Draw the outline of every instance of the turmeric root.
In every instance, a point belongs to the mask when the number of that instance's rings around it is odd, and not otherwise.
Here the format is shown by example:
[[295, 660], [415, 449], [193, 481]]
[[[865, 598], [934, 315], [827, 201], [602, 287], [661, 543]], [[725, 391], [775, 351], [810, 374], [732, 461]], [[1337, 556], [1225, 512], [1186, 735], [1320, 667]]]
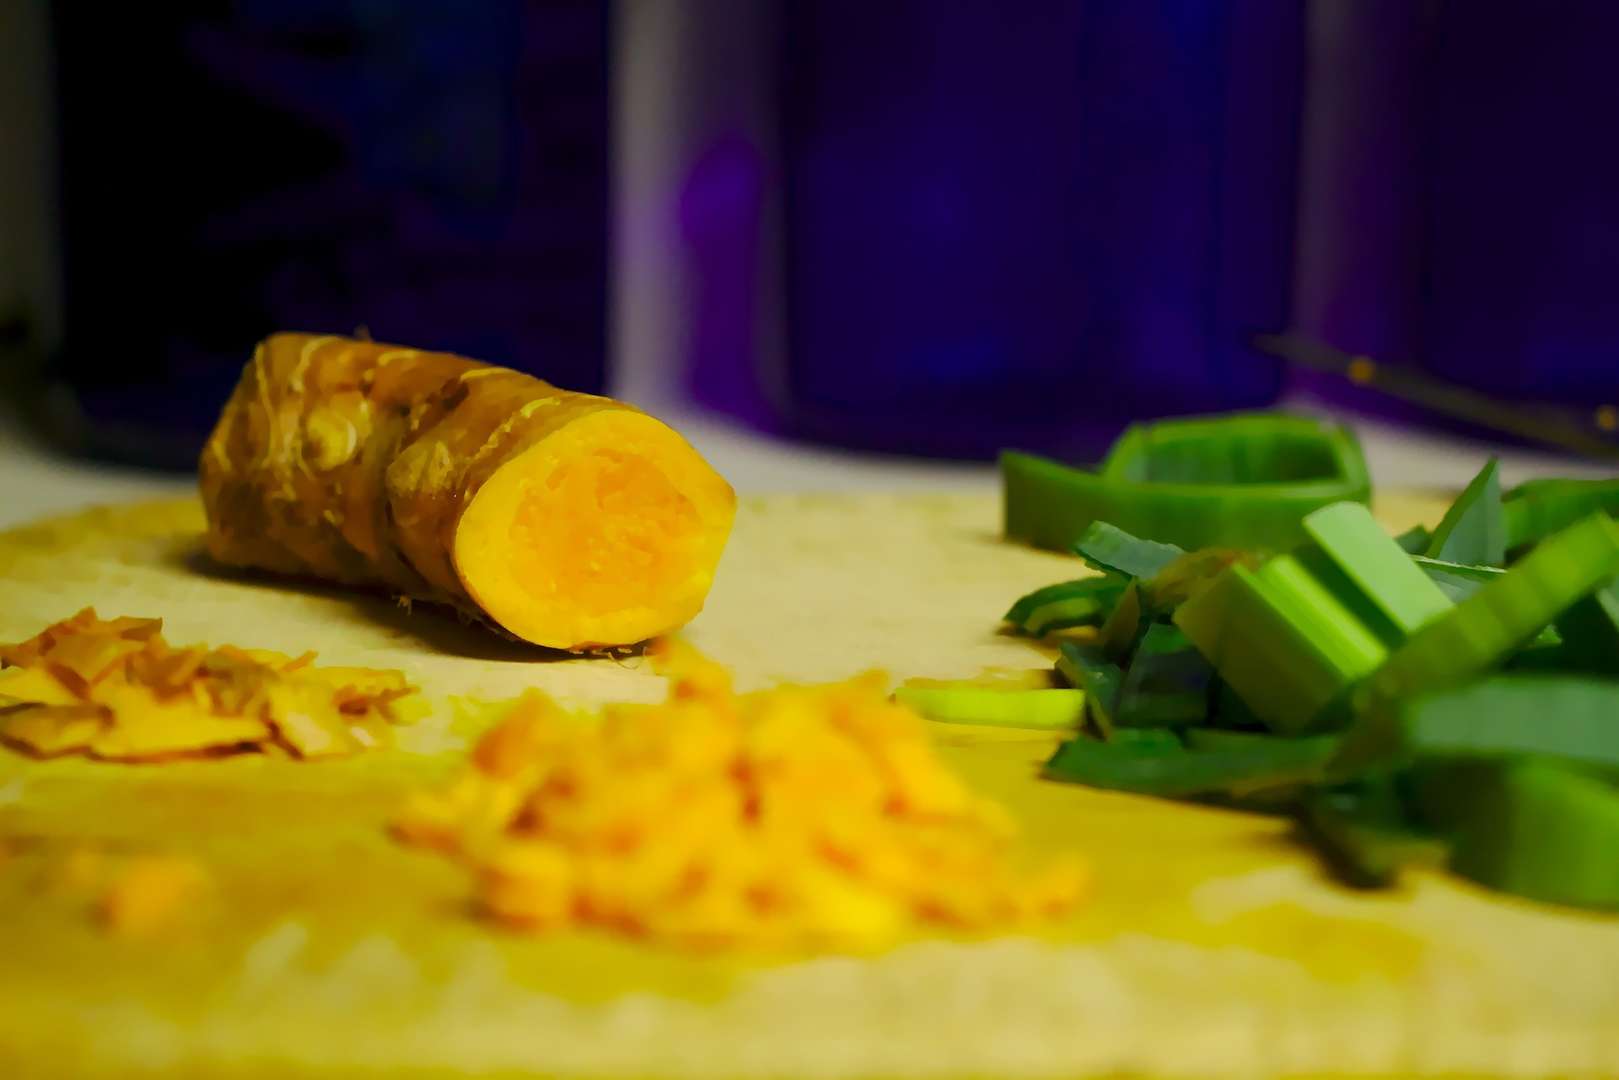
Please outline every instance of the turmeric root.
[[673, 429], [627, 405], [602, 397], [564, 391], [528, 375], [455, 356], [339, 337], [277, 334], [258, 345], [202, 454], [200, 477], [211, 554], [223, 563], [376, 588], [456, 607], [538, 645], [576, 651], [635, 643], [678, 627], [700, 611], [732, 523], [736, 499], [730, 487]]

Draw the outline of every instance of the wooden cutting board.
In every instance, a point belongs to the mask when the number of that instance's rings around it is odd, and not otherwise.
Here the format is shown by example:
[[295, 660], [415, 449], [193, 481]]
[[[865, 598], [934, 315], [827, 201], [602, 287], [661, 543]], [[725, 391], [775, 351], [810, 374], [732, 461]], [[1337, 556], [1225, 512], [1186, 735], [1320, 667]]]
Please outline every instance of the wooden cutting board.
[[[1085, 852], [1097, 871], [1094, 902], [1042, 937], [909, 941], [878, 957], [712, 958], [644, 948], [595, 933], [523, 938], [481, 924], [467, 908], [468, 882], [452, 864], [390, 842], [383, 825], [405, 791], [448, 775], [482, 723], [453, 699], [505, 697], [535, 685], [573, 703], [658, 699], [663, 685], [641, 662], [547, 658], [422, 608], [410, 613], [382, 599], [215, 573], [198, 555], [199, 507], [182, 500], [103, 509], [0, 534], [0, 641], [21, 638], [89, 603], [106, 615], [162, 615], [169, 639], [319, 651], [323, 662], [406, 668], [435, 708], [390, 751], [311, 765], [257, 757], [155, 767], [33, 760], [0, 750], [0, 1075], [330, 1076], [925, 1077], [1444, 1075], [1542, 1076], [1619, 1072], [1619, 920], [1504, 899], [1440, 876], [1420, 877], [1399, 893], [1357, 894], [1332, 884], [1282, 821], [1037, 781], [1049, 736], [937, 727], [944, 753], [974, 784], [1011, 806], [1034, 846]], [[689, 636], [736, 670], [742, 686], [837, 678], [878, 666], [895, 676], [970, 676], [988, 667], [1040, 667], [1050, 662], [1032, 644], [996, 633], [996, 616], [1022, 591], [1078, 572], [1075, 560], [1000, 543], [992, 497], [822, 497], [746, 499], [710, 602]], [[212, 884], [172, 931], [149, 938], [113, 938], [97, 928], [80, 885], [97, 858], [148, 852], [187, 856], [205, 867]], [[1379, 513], [1394, 528], [1437, 517], [1441, 501], [1413, 496], [1386, 500]]]

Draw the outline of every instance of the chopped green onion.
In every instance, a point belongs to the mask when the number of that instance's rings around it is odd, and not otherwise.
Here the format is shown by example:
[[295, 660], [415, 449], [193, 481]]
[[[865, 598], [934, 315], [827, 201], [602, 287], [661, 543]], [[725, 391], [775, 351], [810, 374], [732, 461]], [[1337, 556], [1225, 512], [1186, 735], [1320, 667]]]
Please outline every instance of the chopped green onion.
[[1125, 672], [1114, 719], [1117, 728], [1172, 727], [1206, 722], [1210, 711], [1213, 670], [1182, 632], [1171, 625], [1155, 623], [1149, 626]]
[[1026, 594], [1015, 601], [1003, 617], [1003, 621], [1022, 627], [1033, 611], [1048, 604], [1116, 590], [1115, 594], [1109, 601], [1109, 610], [1116, 599], [1117, 592], [1122, 592], [1125, 583], [1122, 579], [1109, 575], [1100, 575], [1048, 585]]
[[1355, 503], [1341, 503], [1314, 512], [1304, 519], [1304, 528], [1328, 559], [1334, 563], [1374, 608], [1392, 624], [1402, 638], [1434, 618], [1453, 606], [1443, 593], [1382, 530], [1365, 506]]
[[1407, 530], [1394, 538], [1395, 543], [1406, 552], [1413, 555], [1421, 554], [1426, 551], [1431, 541], [1432, 534], [1430, 530], [1424, 526], [1419, 525]]
[[1431, 532], [1420, 527], [1390, 539], [1363, 506], [1339, 497], [1308, 503], [1335, 482], [1359, 487], [1346, 498], [1366, 501], [1359, 451], [1285, 417], [1242, 417], [1223, 421], [1172, 421], [1127, 431], [1096, 474], [1017, 454], [1003, 455], [1008, 535], [1075, 551], [1104, 574], [1036, 590], [1014, 603], [1006, 621], [1026, 633], [1099, 625], [1093, 646], [1064, 641], [1056, 672], [1074, 689], [898, 694], [942, 719], [1092, 730], [1063, 742], [1045, 766], [1046, 777], [1109, 789], [1288, 813], [1341, 877], [1353, 885], [1385, 886], [1409, 865], [1444, 865], [1496, 889], [1562, 903], [1619, 908], [1619, 522], [1619, 481], [1534, 481], [1501, 495], [1497, 461], [1488, 461]]
[[1511, 550], [1535, 543], [1596, 512], [1619, 517], [1619, 480], [1538, 479], [1525, 482], [1505, 493], [1503, 503], [1507, 548]]
[[1115, 608], [1128, 583], [1126, 578], [1113, 574], [1095, 576], [1057, 583], [1037, 589], [1019, 598], [1002, 618], [1024, 634], [1040, 638], [1052, 632], [1078, 627], [1100, 625]]
[[1092, 723], [1101, 734], [1108, 735], [1113, 730], [1113, 719], [1123, 680], [1123, 673], [1117, 665], [1107, 660], [1096, 648], [1069, 641], [1062, 643], [1060, 656], [1055, 665], [1059, 674], [1073, 687], [1086, 693], [1087, 711]]
[[1354, 478], [1364, 471], [1353, 432], [1347, 427], [1302, 416], [1260, 412], [1170, 419], [1132, 425], [1113, 445], [1099, 470], [1106, 478], [1149, 483], [1248, 486]]
[[1506, 572], [1503, 568], [1484, 566], [1476, 566], [1446, 562], [1419, 555], [1411, 557], [1413, 562], [1453, 603], [1459, 603], [1476, 593], [1483, 585]]
[[1298, 521], [1313, 509], [1341, 500], [1369, 501], [1370, 485], [1360, 448], [1349, 429], [1296, 416], [1242, 415], [1229, 417], [1170, 421], [1130, 429], [1115, 445], [1100, 473], [1087, 472], [1031, 455], [1008, 451], [1001, 455], [1006, 536], [1044, 547], [1067, 551], [1094, 521], [1106, 521], [1134, 535], [1191, 549], [1210, 547], [1275, 550], [1289, 548], [1303, 538]]
[[1388, 756], [1395, 748], [1394, 711], [1398, 704], [1413, 697], [1454, 687], [1495, 667], [1573, 605], [1619, 573], [1619, 528], [1603, 515], [1595, 515], [1542, 542], [1511, 569], [1414, 634], [1356, 693], [1355, 708], [1358, 717], [1334, 770], [1354, 772]]
[[1021, 624], [1023, 631], [1033, 637], [1043, 637], [1056, 631], [1085, 626], [1100, 626], [1117, 606], [1127, 586], [1121, 579], [1107, 578], [1105, 587], [1045, 603], [1033, 609]]
[[1392, 883], [1403, 869], [1410, 866], [1442, 867], [1448, 859], [1448, 847], [1436, 837], [1411, 827], [1397, 795], [1387, 783], [1365, 788], [1316, 789], [1302, 800], [1300, 824], [1316, 845], [1329, 865], [1350, 885], [1363, 888], [1381, 887]]
[[1619, 907], [1619, 792], [1608, 782], [1574, 768], [1541, 758], [1525, 757], [1496, 762], [1472, 760], [1440, 762], [1413, 770], [1411, 786], [1420, 816], [1451, 845], [1450, 869], [1490, 887], [1533, 899], [1598, 908]]
[[1187, 552], [1176, 545], [1141, 539], [1105, 521], [1094, 521], [1073, 545], [1073, 551], [1094, 568], [1104, 573], [1115, 573], [1131, 578], [1152, 578]]
[[1142, 585], [1147, 605], [1159, 617], [1172, 613], [1181, 603], [1205, 589], [1222, 573], [1232, 565], [1243, 565], [1253, 569], [1259, 565], [1260, 559], [1248, 553], [1234, 550], [1210, 548], [1184, 554], [1164, 567]]
[[1564, 670], [1611, 676], [1619, 674], [1619, 583], [1611, 582], [1574, 605], [1557, 620], [1556, 629], [1562, 641], [1557, 658]]
[[1356, 680], [1376, 669], [1388, 655], [1388, 647], [1299, 557], [1285, 554], [1268, 561], [1254, 576], [1263, 593], [1281, 612], [1328, 656], [1348, 680]]
[[[1413, 561], [1453, 604], [1459, 603], [1478, 592], [1484, 585], [1506, 573], [1503, 568], [1450, 563], [1415, 555]], [[1553, 625], [1547, 625], [1525, 648], [1544, 648], [1559, 645], [1561, 638]]]
[[1428, 548], [1423, 554], [1443, 561], [1479, 565], [1500, 566], [1504, 563], [1507, 546], [1506, 522], [1500, 493], [1498, 460], [1492, 457], [1451, 505], [1434, 531]]
[[[1356, 627], [1378, 643], [1378, 648], [1384, 653], [1400, 644], [1409, 635], [1317, 544], [1307, 544], [1290, 553], [1291, 572], [1302, 571], [1302, 578], [1326, 593], [1336, 607], [1327, 609], [1342, 617], [1347, 625]], [[1401, 553], [1398, 558], [1408, 558]]]
[[1140, 590], [1133, 580], [1121, 596], [1118, 603], [1098, 633], [1097, 645], [1107, 658], [1119, 663], [1132, 652], [1143, 631], [1145, 615], [1140, 598]]
[[1058, 631], [1100, 625], [1117, 604], [1116, 598], [1110, 601], [1098, 596], [1089, 596], [1053, 602], [1036, 609], [1022, 627], [1028, 635], [1036, 638], [1043, 637]]
[[1046, 729], [1074, 729], [1079, 727], [1085, 715], [1085, 693], [1075, 689], [1044, 689], [1004, 690], [962, 687], [942, 688], [899, 687], [895, 692], [895, 700], [910, 707], [929, 720], [949, 723]]
[[1426, 757], [1501, 757], [1532, 754], [1619, 772], [1619, 683], [1575, 676], [1527, 674], [1497, 676], [1446, 691], [1411, 699], [1398, 705], [1398, 756], [1408, 760]]
[[1211, 722], [1224, 730], [1235, 732], [1257, 732], [1267, 727], [1235, 690], [1216, 674], [1216, 685], [1213, 692], [1214, 704]]
[[[1248, 730], [1237, 731], [1213, 727], [1194, 727], [1181, 730], [1185, 746], [1194, 751], [1238, 751], [1266, 745], [1278, 741], [1299, 742], [1297, 737], [1275, 735]], [[1292, 810], [1309, 789], [1308, 782], [1292, 781], [1230, 795], [1229, 800], [1234, 805], [1259, 812], [1274, 812], [1280, 810]], [[1336, 736], [1305, 736], [1311, 740], [1332, 740], [1335, 748]]]
[[[1213, 727], [1192, 727], [1182, 730], [1181, 736], [1186, 746], [1194, 750], [1219, 750], [1244, 749], [1271, 744], [1279, 740], [1297, 742], [1301, 737], [1278, 735], [1259, 731], [1235, 730]], [[1307, 739], [1337, 741], [1338, 736], [1332, 735], [1303, 736]]]
[[1119, 728], [1110, 733], [1106, 741], [1109, 746], [1146, 754], [1185, 752], [1185, 746], [1177, 732], [1164, 728], [1145, 728]]
[[1297, 733], [1325, 724], [1330, 707], [1341, 699], [1362, 672], [1329, 653], [1264, 590], [1253, 573], [1237, 565], [1218, 578], [1212, 586], [1180, 606], [1173, 619], [1235, 693], [1266, 726], [1283, 733]]
[[1519, 673], [1538, 673], [1573, 674], [1585, 670], [1573, 659], [1555, 624], [1543, 628], [1538, 635], [1522, 648], [1506, 658], [1502, 665], [1504, 671]]
[[1275, 739], [1249, 748], [1200, 751], [1143, 752], [1141, 747], [1123, 747], [1083, 737], [1063, 742], [1045, 767], [1046, 776], [1100, 788], [1167, 797], [1221, 794], [1236, 795], [1317, 780], [1336, 743], [1330, 738]]

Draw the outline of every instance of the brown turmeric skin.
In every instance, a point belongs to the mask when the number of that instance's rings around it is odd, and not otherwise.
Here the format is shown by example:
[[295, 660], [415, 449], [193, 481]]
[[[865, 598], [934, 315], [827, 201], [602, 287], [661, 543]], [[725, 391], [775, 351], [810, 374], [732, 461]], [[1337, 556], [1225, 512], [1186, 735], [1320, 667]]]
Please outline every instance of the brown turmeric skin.
[[456, 607], [538, 645], [577, 651], [635, 643], [683, 625], [700, 610], [735, 515], [731, 487], [671, 428], [630, 406], [607, 398], [565, 391], [525, 374], [452, 355], [337, 337], [278, 333], [258, 345], [206, 446], [199, 466], [210, 553], [222, 563], [375, 588]]

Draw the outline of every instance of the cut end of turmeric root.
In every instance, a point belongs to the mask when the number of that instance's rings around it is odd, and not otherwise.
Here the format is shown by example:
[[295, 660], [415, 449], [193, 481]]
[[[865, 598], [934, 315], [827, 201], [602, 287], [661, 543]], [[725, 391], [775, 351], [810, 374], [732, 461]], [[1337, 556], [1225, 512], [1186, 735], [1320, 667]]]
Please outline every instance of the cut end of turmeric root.
[[674, 430], [644, 413], [608, 398], [565, 391], [525, 374], [455, 356], [339, 337], [278, 333], [258, 346], [206, 447], [199, 466], [211, 554], [225, 563], [390, 590], [402, 596], [451, 605], [535, 644], [576, 652], [634, 644], [679, 627], [700, 610], [733, 522], [733, 491]]
[[470, 769], [447, 789], [422, 793], [394, 823], [398, 837], [451, 854], [474, 873], [484, 911], [506, 925], [529, 932], [589, 928], [696, 949], [875, 950], [922, 931], [992, 932], [1060, 917], [1084, 900], [1087, 872], [1077, 858], [1024, 867], [1011, 820], [1000, 807], [975, 795], [935, 756], [922, 719], [885, 699], [880, 679], [821, 687], [789, 687], [737, 696], [724, 670], [678, 645], [660, 658], [673, 675], [670, 699], [661, 706], [612, 706], [598, 718], [569, 714], [538, 693], [522, 698], [473, 750]]
[[457, 525], [453, 547], [454, 564], [467, 593], [492, 620], [519, 637], [544, 646], [575, 650], [639, 642], [681, 627], [701, 610], [728, 534], [735, 501], [730, 489], [675, 432], [650, 416], [626, 410], [603, 410], [568, 423], [502, 465], [478, 490]]

